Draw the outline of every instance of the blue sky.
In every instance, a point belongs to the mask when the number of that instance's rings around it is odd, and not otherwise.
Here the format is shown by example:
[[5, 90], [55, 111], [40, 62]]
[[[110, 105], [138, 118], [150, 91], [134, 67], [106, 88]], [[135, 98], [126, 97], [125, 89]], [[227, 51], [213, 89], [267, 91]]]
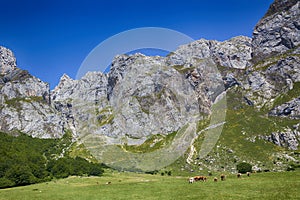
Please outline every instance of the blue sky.
[[86, 0], [82, 1], [72, 0], [53, 0], [49, 1], [45, 0], [14, 0], [6, 1], [0, 0], [1, 11], [0, 16], [1, 27], [0, 32], [0, 45], [10, 48], [15, 54], [17, 58], [17, 63], [20, 68], [25, 69], [42, 80], [50, 83], [52, 89], [58, 83], [61, 76], [65, 73], [74, 78], [79, 67], [90, 51], [107, 38], [126, 30], [143, 27], [161, 27], [175, 30], [183, 33], [195, 39], [213, 39], [222, 41], [238, 35], [243, 35], [251, 37], [254, 26], [264, 14], [273, 0], [171, 0], [154, 0], [150, 1], [138, 0], [119, 1], [115, 0]]

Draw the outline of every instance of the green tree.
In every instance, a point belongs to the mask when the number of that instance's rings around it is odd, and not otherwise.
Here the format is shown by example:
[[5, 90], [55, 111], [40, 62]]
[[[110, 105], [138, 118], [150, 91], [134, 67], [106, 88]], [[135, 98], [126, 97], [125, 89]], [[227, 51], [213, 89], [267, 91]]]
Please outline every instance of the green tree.
[[90, 168], [89, 175], [94, 176], [99, 176], [103, 174], [104, 170], [103, 170], [101, 165], [97, 164], [91, 164], [92, 166]]
[[236, 166], [239, 173], [245, 173], [253, 171], [252, 170], [252, 165], [248, 163], [244, 162], [240, 163]]
[[19, 186], [31, 184], [37, 181], [36, 180], [36, 179], [32, 173], [30, 169], [27, 165], [16, 165], [12, 167], [6, 172], [5, 178], [6, 178], [15, 183], [15, 185]]
[[49, 169], [52, 174], [57, 178], [65, 178], [69, 176], [71, 171], [70, 167], [66, 160], [67, 159], [61, 158], [56, 161], [56, 163], [54, 160], [54, 163]]

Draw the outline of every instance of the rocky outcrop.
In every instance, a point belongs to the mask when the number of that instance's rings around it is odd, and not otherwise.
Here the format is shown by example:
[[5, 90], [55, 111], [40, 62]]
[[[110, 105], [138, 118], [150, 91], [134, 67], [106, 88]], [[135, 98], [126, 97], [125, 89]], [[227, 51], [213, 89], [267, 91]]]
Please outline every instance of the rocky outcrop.
[[261, 19], [254, 29], [252, 42], [253, 48], [253, 57], [255, 62], [259, 61], [268, 57], [285, 52], [296, 47], [300, 45], [300, 23], [299, 25], [300, 12], [299, 5], [300, 7], [300, 2], [296, 0], [276, 0], [271, 6], [265, 17]]
[[0, 85], [0, 130], [6, 132], [21, 131], [35, 137], [46, 138], [61, 137], [64, 133], [64, 127], [61, 125], [63, 120], [51, 106], [50, 102], [49, 85], [37, 78], [31, 75], [27, 72], [16, 67], [16, 60], [11, 51], [3, 47], [0, 47], [0, 62], [1, 66]]
[[300, 137], [299, 124], [295, 126], [294, 125], [294, 130], [287, 128], [283, 131], [274, 132], [270, 135], [268, 136], [266, 136], [263, 138], [279, 146], [288, 148], [288, 149], [292, 150], [296, 150], [298, 149]]
[[[183, 75], [165, 63], [165, 58], [159, 57], [150, 57], [138, 54], [125, 58], [124, 60], [124, 56], [116, 58], [113, 63], [112, 70], [109, 74], [109, 81], [111, 77], [116, 81], [110, 95], [109, 102], [114, 111], [114, 119], [109, 123], [105, 124], [107, 130], [110, 136], [125, 136], [125, 134], [133, 138], [140, 138], [148, 136], [152, 134], [168, 134], [178, 130], [200, 113], [195, 91]], [[123, 62], [127, 62], [125, 66]]]
[[62, 123], [63, 119], [58, 115], [54, 109], [47, 104], [40, 100], [35, 97], [21, 99], [13, 99], [9, 101], [2, 105], [1, 110], [0, 130], [8, 133], [16, 131], [20, 131], [34, 137], [45, 138], [57, 138], [61, 137], [64, 133], [64, 127]]
[[300, 97], [299, 97], [292, 100], [274, 108], [270, 111], [269, 115], [274, 116], [287, 117], [293, 119], [300, 119]]
[[15, 70], [16, 66], [16, 60], [11, 50], [7, 49], [8, 48], [2, 47], [0, 45], [0, 77], [4, 75], [8, 74], [13, 71]]
[[270, 6], [264, 18], [271, 15], [282, 12], [283, 11], [287, 11], [298, 2], [300, 1], [296, 0], [275, 0]]
[[240, 80], [242, 86], [247, 92], [245, 95], [247, 99], [251, 100], [258, 108], [265, 106], [269, 107], [272, 106], [272, 102], [282, 94], [290, 90], [292, 90], [295, 83], [300, 81], [300, 62], [299, 55], [300, 31], [298, 23], [300, 15], [300, 9], [299, 11], [300, 2], [291, 0], [278, 1], [276, 0], [271, 6], [264, 18], [259, 21], [254, 30], [252, 42], [253, 50], [253, 57], [252, 61], [255, 64], [250, 67], [244, 80]]
[[243, 36], [239, 36], [223, 42], [205, 40], [205, 39], [198, 40], [189, 44], [181, 46], [174, 52], [170, 54], [168, 61], [169, 65], [182, 65], [189, 64], [195, 60], [208, 59], [206, 58], [212, 59], [215, 63], [217, 65], [238, 69], [244, 69], [250, 66], [251, 54], [252, 50], [251, 45], [251, 38], [245, 37]]
[[99, 72], [89, 72], [79, 80], [73, 80], [68, 76], [64, 74], [61, 78], [59, 83], [57, 87], [51, 92], [51, 103], [54, 108], [59, 112], [64, 120], [63, 122], [63, 126], [71, 130], [74, 138], [84, 135], [87, 132], [95, 132], [94, 127], [98, 127], [98, 123], [96, 119], [98, 112], [107, 106], [107, 76]]

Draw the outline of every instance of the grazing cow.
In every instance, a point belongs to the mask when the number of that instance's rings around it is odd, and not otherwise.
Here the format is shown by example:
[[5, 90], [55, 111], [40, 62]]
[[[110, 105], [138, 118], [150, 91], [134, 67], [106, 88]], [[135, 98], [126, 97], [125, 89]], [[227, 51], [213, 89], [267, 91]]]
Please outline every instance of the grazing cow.
[[193, 177], [194, 179], [194, 181], [199, 181], [201, 178], [201, 176], [197, 176]]
[[194, 177], [190, 177], [192, 178], [189, 178], [189, 182], [190, 184], [194, 183], [195, 180]]
[[111, 184], [110, 180], [109, 182], [106, 182], [106, 186], [107, 185]]
[[221, 174], [221, 181], [224, 181], [225, 179], [225, 175], [223, 174]]
[[237, 178], [241, 178], [241, 175], [243, 174], [239, 173], [237, 174]]
[[207, 179], [207, 177], [205, 176], [195, 176], [194, 179], [196, 181], [200, 181], [200, 180], [205, 182]]
[[214, 177], [214, 182], [217, 182], [218, 180], [218, 178], [216, 177]]
[[249, 178], [251, 173], [251, 172], [248, 172], [246, 173]]

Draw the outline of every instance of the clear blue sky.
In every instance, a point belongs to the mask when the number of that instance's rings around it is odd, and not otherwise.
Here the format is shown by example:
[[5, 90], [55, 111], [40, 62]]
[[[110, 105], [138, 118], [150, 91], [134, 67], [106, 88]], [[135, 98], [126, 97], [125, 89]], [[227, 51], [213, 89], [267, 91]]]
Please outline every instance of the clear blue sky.
[[183, 33], [195, 39], [213, 39], [222, 41], [238, 35], [251, 36], [254, 26], [267, 10], [273, 0], [155, 0], [149, 1], [139, 0], [93, 0], [59, 0], [0, 0], [1, 9], [0, 14], [0, 45], [10, 48], [16, 54], [18, 66], [45, 81], [50, 83], [52, 88], [57, 84], [63, 73], [67, 73], [70, 77], [75, 78], [76, 73], [82, 62], [89, 52], [101, 42], [109, 37], [126, 30], [141, 27], [160, 27], [172, 29]]

